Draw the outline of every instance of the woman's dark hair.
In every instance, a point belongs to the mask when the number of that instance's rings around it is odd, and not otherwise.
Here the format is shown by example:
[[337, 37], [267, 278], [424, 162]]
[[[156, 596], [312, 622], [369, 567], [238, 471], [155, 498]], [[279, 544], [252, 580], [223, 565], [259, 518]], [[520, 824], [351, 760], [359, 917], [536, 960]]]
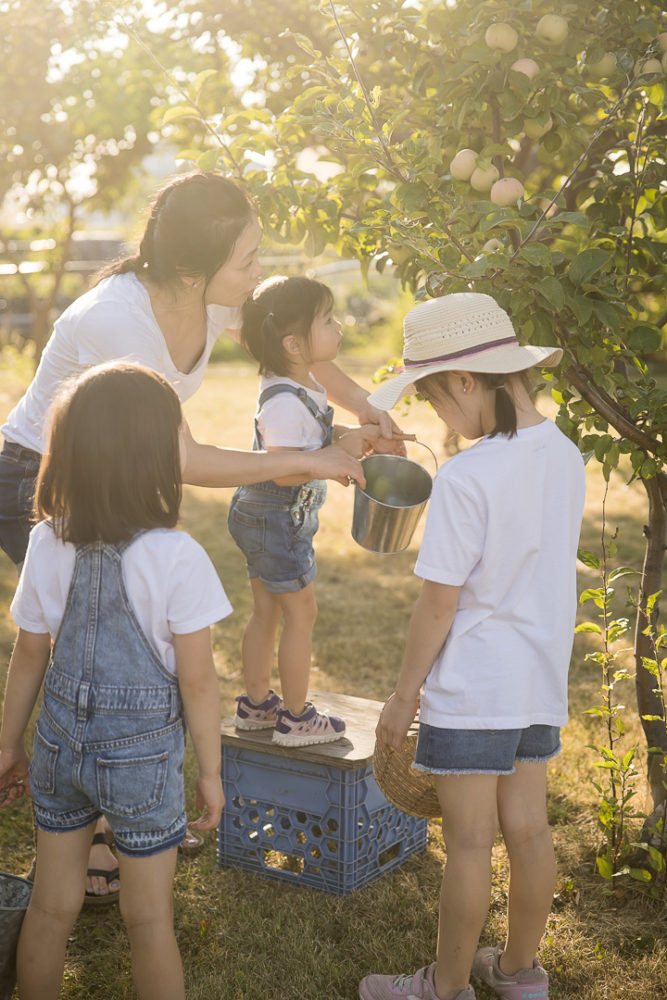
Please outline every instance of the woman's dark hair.
[[[471, 374], [488, 388], [495, 391], [495, 428], [487, 437], [493, 437], [499, 434], [511, 438], [517, 434], [517, 416], [514, 401], [505, 388], [505, 380], [517, 376], [522, 382], [527, 391], [531, 391], [530, 381], [526, 371], [511, 373], [493, 373], [475, 372]], [[430, 374], [420, 379], [415, 383], [417, 390], [427, 396], [432, 395], [452, 395], [449, 385], [448, 378], [451, 373], [446, 371]]]
[[178, 433], [182, 418], [179, 398], [164, 377], [138, 364], [115, 362], [94, 367], [64, 384], [54, 404], [48, 452], [42, 458], [35, 494], [36, 519], [53, 518], [56, 534], [64, 541], [86, 544], [100, 541], [113, 544], [129, 539], [140, 530], [176, 526], [182, 493]]
[[312, 325], [317, 314], [333, 305], [333, 294], [327, 286], [317, 281], [303, 277], [273, 276], [260, 284], [242, 309], [241, 343], [258, 362], [260, 374], [273, 374], [289, 377], [291, 366], [290, 360], [283, 346], [283, 340], [286, 336], [295, 335], [308, 344]]
[[157, 283], [164, 283], [181, 276], [205, 276], [206, 283], [229, 258], [239, 236], [255, 216], [253, 205], [241, 188], [231, 179], [209, 172], [194, 171], [173, 178], [165, 184], [155, 197], [138, 253], [110, 265], [99, 274], [98, 281], [111, 275], [131, 272], [143, 275]]

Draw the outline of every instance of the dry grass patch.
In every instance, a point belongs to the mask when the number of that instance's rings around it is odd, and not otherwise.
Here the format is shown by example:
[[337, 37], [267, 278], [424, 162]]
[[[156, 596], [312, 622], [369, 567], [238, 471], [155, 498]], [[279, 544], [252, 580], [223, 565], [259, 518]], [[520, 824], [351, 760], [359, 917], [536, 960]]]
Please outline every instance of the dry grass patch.
[[[350, 896], [342, 898], [216, 866], [215, 841], [211, 835], [200, 858], [179, 862], [175, 896], [176, 925], [185, 965], [189, 1000], [355, 1000], [359, 977], [370, 971], [407, 972], [431, 960], [436, 936], [439, 883], [444, 854], [437, 822], [431, 823], [427, 852]], [[599, 698], [596, 670], [583, 659], [587, 646], [583, 636], [576, 639], [571, 686], [571, 721], [564, 733], [564, 753], [550, 764], [549, 809], [558, 858], [558, 888], [541, 956], [551, 975], [553, 1000], [667, 1000], [665, 912], [621, 882], [612, 895], [593, 871], [598, 837], [595, 818], [596, 794], [591, 785], [593, 755], [585, 746], [595, 738], [596, 722], [582, 713]], [[412, 574], [420, 531], [407, 552], [388, 557], [366, 553], [350, 539], [352, 491], [332, 483], [317, 538], [319, 615], [314, 638], [313, 687], [381, 700], [390, 692], [401, 660], [403, 637], [420, 582]], [[224, 712], [229, 713], [241, 688], [239, 644], [251, 602], [242, 555], [226, 533], [226, 515], [231, 492], [186, 488], [182, 524], [209, 550], [236, 612], [214, 629], [215, 654]], [[117, 910], [82, 914], [74, 928], [62, 996], [76, 1000], [119, 1000], [133, 996], [126, 936]], [[185, 406], [194, 433], [203, 440], [239, 447], [249, 446], [257, 387], [255, 372], [247, 365], [212, 367], [199, 394]], [[643, 491], [624, 486], [621, 476], [614, 478], [608, 504], [608, 523], [621, 526], [619, 562], [640, 565], [641, 527], [645, 518]], [[33, 837], [29, 805], [0, 813], [0, 867], [14, 873], [25, 872], [31, 863]], [[493, 899], [484, 937], [489, 943], [503, 937], [507, 858], [500, 843], [494, 853]], [[0, 560], [0, 677], [4, 677], [14, 632], [8, 609], [15, 585], [14, 571], [5, 558]], [[588, 469], [589, 490], [582, 544], [591, 550], [599, 547], [602, 480], [596, 465]], [[440, 461], [445, 459], [440, 421], [423, 405], [415, 405], [401, 423], [435, 448]], [[1, 370], [0, 417], [21, 392], [26, 372]], [[643, 743], [631, 708], [626, 714], [631, 736]], [[581, 566], [581, 587], [596, 585], [590, 571]], [[429, 455], [416, 447], [410, 454], [429, 468]], [[193, 761], [189, 759], [186, 782], [192, 800]], [[370, 386], [370, 366], [354, 373]], [[490, 994], [480, 987], [477, 1000], [489, 1000]], [[633, 705], [633, 692], [628, 684], [628, 704]]]

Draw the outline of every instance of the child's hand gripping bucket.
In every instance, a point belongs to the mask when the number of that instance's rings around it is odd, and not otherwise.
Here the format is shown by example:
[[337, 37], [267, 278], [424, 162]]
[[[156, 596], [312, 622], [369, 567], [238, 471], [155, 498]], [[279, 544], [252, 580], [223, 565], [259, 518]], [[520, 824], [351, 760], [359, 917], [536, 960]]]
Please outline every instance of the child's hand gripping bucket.
[[[408, 546], [420, 517], [430, 497], [432, 488], [432, 477], [421, 465], [404, 457], [388, 454], [371, 454], [361, 461], [367, 483], [363, 489], [357, 484], [355, 488], [352, 535], [356, 542], [370, 551], [387, 554], [399, 552]], [[437, 468], [437, 462], [431, 448], [417, 441], [431, 452]]]
[[28, 905], [32, 889], [32, 883], [24, 878], [0, 872], [0, 1000], [10, 1000], [15, 983], [15, 975], [16, 949], [22, 922]]

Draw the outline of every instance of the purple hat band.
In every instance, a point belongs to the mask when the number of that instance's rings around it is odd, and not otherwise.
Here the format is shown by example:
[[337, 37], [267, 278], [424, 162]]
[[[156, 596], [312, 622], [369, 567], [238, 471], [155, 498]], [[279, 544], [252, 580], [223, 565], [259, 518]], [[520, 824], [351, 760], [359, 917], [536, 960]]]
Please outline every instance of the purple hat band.
[[512, 336], [488, 342], [481, 346], [465, 349], [429, 359], [417, 361], [413, 361], [407, 358], [403, 358], [403, 370], [430, 366], [436, 364], [445, 363], [455, 359], [468, 357], [485, 352], [485, 351], [512, 344], [519, 346], [515, 336]]

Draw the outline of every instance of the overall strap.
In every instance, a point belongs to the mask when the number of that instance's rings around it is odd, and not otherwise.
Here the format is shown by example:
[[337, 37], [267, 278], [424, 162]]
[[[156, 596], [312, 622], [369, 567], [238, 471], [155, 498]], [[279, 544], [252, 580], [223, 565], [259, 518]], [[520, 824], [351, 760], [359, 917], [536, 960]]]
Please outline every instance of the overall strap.
[[[268, 400], [281, 393], [289, 393], [296, 396], [303, 404], [322, 428], [325, 435], [322, 446], [324, 447], [330, 444], [332, 440], [332, 431], [334, 410], [332, 406], [328, 405], [326, 411], [321, 411], [313, 398], [309, 395], [304, 387], [299, 387], [286, 383], [280, 383], [268, 387], [260, 394], [257, 407], [258, 412]], [[256, 427], [256, 440], [259, 437]]]

